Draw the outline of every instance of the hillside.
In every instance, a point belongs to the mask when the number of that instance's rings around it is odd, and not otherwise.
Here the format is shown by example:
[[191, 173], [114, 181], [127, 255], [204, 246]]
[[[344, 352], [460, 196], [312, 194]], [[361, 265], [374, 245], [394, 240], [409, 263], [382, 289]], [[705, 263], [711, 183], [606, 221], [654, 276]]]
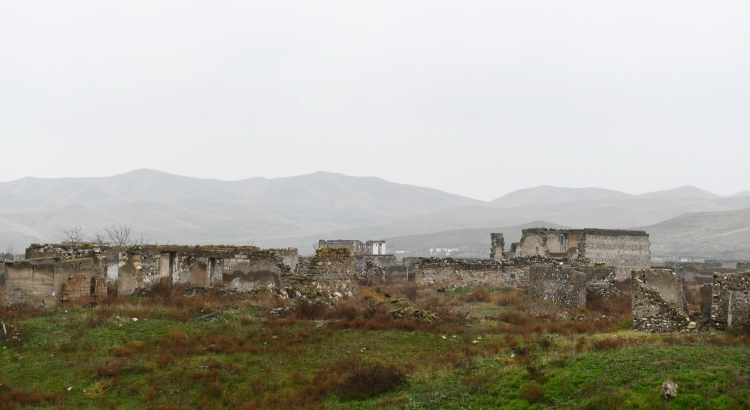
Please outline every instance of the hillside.
[[661, 256], [690, 255], [699, 255], [722, 259], [750, 259], [750, 207], [741, 210], [722, 212], [716, 212], [690, 213], [656, 224], [642, 228], [650, 234], [652, 246], [652, 255]]

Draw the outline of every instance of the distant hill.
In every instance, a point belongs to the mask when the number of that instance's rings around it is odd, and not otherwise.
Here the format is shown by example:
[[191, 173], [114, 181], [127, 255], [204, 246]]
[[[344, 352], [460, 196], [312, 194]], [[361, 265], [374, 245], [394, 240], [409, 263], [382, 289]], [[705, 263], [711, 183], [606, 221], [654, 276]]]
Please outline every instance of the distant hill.
[[610, 198], [622, 198], [633, 197], [629, 194], [612, 190], [597, 188], [566, 188], [542, 185], [538, 187], [518, 190], [505, 195], [490, 202], [490, 205], [501, 207], [511, 207], [533, 205], [541, 205], [597, 199]]
[[268, 247], [298, 247], [302, 253], [311, 253], [317, 240], [323, 238], [379, 239], [390, 238], [399, 246], [421, 249], [439, 246], [455, 248], [465, 240], [465, 254], [478, 257], [488, 252], [489, 239], [487, 227], [513, 227], [506, 236], [508, 244], [514, 235], [520, 235], [520, 227], [543, 223], [551, 226], [617, 228], [654, 225], [685, 214], [700, 212], [724, 212], [750, 207], [750, 196], [743, 193], [722, 197], [694, 187], [685, 187], [639, 195], [598, 188], [564, 188], [545, 186], [516, 191], [489, 203], [428, 188], [395, 183], [372, 177], [355, 177], [326, 172], [283, 178], [252, 178], [236, 181], [192, 178], [151, 170], [138, 170], [115, 176], [92, 178], [28, 178], [0, 183], [0, 248], [12, 243], [21, 248], [31, 242], [56, 242], [55, 228], [80, 225], [92, 235], [113, 224], [131, 225], [137, 236], [148, 242], [202, 244], [206, 243], [253, 244]]
[[669, 190], [659, 191], [636, 195], [641, 198], [674, 198], [683, 197], [704, 198], [711, 199], [720, 197], [720, 196], [693, 186], [683, 186]]
[[719, 259], [739, 259], [750, 260], [750, 208], [733, 211], [690, 213], [642, 228], [650, 234], [652, 255], [659, 256], [677, 256], [694, 255], [709, 256]]
[[293, 236], [331, 230], [371, 225], [401, 217], [412, 216], [458, 206], [484, 203], [480, 201], [433, 189], [395, 183], [372, 177], [355, 177], [323, 172], [293, 177], [272, 179], [256, 178], [234, 181], [192, 178], [151, 170], [139, 170], [115, 176], [96, 178], [25, 178], [15, 181], [0, 183], [0, 244], [56, 241], [55, 228], [81, 225], [92, 234], [112, 224], [129, 224], [148, 241], [176, 243], [237, 242], [244, 243], [258, 237]]

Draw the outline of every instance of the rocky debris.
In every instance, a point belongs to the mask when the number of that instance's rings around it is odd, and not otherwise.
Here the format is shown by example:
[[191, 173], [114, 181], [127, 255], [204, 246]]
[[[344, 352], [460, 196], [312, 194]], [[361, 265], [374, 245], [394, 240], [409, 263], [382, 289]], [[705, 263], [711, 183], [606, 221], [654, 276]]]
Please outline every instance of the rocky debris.
[[395, 319], [399, 319], [403, 318], [408, 320], [426, 323], [431, 323], [437, 321], [439, 318], [437, 314], [429, 310], [424, 310], [420, 309], [410, 306], [406, 306], [389, 312], [388, 315]]
[[662, 390], [661, 397], [668, 401], [669, 401], [677, 396], [678, 389], [678, 385], [674, 382], [670, 380], [665, 380], [662, 385]]
[[326, 327], [325, 326], [324, 322], [321, 322], [316, 325], [316, 330], [322, 330]]
[[208, 290], [204, 287], [198, 286], [194, 286], [188, 288], [183, 291], [183, 295], [190, 296], [192, 296], [206, 293], [207, 291]]

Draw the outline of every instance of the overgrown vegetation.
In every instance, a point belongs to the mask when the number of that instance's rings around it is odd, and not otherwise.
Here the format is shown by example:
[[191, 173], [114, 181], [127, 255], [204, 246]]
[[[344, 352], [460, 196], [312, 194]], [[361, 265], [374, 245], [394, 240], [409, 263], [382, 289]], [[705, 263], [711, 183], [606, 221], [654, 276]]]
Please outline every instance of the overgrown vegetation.
[[[628, 295], [589, 300], [586, 307], [567, 311], [514, 289], [457, 289], [444, 292], [397, 283], [381, 289], [365, 289], [333, 306], [304, 301], [295, 305], [262, 294], [249, 296], [208, 292], [186, 297], [180, 287], [158, 286], [148, 296], [108, 300], [95, 307], [42, 310], [23, 308], [0, 308], [0, 316], [10, 328], [9, 339], [0, 341], [0, 409], [25, 408], [150, 408], [154, 409], [367, 408], [417, 409], [468, 408], [577, 408], [581, 409], [662, 408], [659, 387], [665, 379], [673, 380], [680, 386], [678, 396], [668, 405], [673, 409], [750, 407], [750, 337], [741, 334], [655, 335], [633, 332]], [[428, 322], [390, 317], [388, 312], [407, 306], [437, 314], [439, 320]]]

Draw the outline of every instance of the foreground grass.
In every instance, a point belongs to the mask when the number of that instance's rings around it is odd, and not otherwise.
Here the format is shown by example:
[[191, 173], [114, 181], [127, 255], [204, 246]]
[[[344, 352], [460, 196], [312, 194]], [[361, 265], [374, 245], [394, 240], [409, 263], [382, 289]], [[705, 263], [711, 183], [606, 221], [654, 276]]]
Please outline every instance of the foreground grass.
[[[268, 313], [275, 301], [169, 296], [175, 299], [130, 301], [92, 308], [77, 308], [16, 317], [13, 324], [18, 338], [0, 342], [0, 403], [0, 409], [26, 405], [50, 408], [237, 408], [391, 408], [395, 409], [482, 408], [662, 408], [660, 384], [670, 378], [680, 386], [678, 397], [669, 404], [672, 409], [729, 409], [750, 407], [750, 351], [747, 338], [728, 335], [680, 336], [655, 336], [629, 331], [627, 314], [585, 311], [565, 313], [516, 291], [458, 292], [442, 295], [424, 289], [417, 298], [399, 303], [377, 303], [378, 294], [364, 293], [332, 310], [313, 307], [288, 311], [284, 319]], [[406, 375], [406, 382], [387, 387], [386, 391], [352, 398], [343, 393], [351, 369], [378, 363]], [[439, 323], [424, 324], [392, 319], [382, 313], [402, 304], [443, 309]], [[467, 319], [461, 312], [473, 312]]]

